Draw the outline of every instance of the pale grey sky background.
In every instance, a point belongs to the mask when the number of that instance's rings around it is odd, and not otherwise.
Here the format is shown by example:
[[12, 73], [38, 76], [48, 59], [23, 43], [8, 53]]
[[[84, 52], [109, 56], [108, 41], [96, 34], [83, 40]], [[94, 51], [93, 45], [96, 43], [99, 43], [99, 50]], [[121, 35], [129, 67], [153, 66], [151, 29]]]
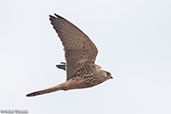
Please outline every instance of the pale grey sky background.
[[[171, 0], [87, 0], [83, 1], [79, 0], [8, 0], [0, 0], [0, 12], [1, 16], [0, 23], [0, 91], [0, 109], [19, 109], [21, 110], [28, 109], [30, 114], [86, 114], [171, 114], [171, 28]], [[61, 91], [32, 98], [26, 98], [25, 95], [36, 90], [47, 88], [65, 81], [65, 73], [54, 66], [61, 61], [64, 61], [63, 48], [60, 41], [50, 23], [47, 15], [56, 13], [64, 17], [73, 23], [86, 33], [98, 47], [99, 51], [96, 63], [102, 66], [106, 70], [110, 71], [115, 78], [95, 87], [87, 89], [67, 91]]]

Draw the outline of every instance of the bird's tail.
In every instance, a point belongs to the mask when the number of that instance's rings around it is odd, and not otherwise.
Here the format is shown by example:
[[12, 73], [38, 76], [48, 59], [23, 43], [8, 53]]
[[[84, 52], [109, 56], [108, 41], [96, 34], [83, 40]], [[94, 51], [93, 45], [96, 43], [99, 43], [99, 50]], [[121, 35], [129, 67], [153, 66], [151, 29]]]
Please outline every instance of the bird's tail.
[[52, 87], [42, 90], [30, 93], [25, 96], [30, 97], [31, 97], [44, 94], [54, 92], [59, 90], [63, 90], [63, 85], [65, 83], [63, 83], [61, 84], [60, 84], [56, 86]]
[[58, 68], [64, 70], [66, 70], [66, 63], [64, 62], [59, 62], [62, 63], [55, 66]]

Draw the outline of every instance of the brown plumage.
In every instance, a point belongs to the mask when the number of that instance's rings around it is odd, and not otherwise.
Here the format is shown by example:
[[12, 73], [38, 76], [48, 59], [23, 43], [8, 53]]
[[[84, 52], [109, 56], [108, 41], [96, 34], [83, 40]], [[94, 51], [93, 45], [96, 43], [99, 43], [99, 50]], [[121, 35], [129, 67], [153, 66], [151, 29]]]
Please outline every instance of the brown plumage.
[[96, 65], [95, 66], [95, 62], [98, 51], [95, 45], [89, 38], [86, 34], [85, 34], [78, 28], [70, 22], [62, 17], [56, 14], [55, 13], [55, 17], [50, 15], [50, 20], [53, 27], [58, 34], [59, 37], [64, 47], [66, 63], [61, 62], [61, 65], [57, 65], [57, 67], [61, 69], [66, 70], [67, 75], [67, 79], [66, 82], [50, 88], [27, 94], [28, 97], [33, 96], [39, 95], [56, 91], [61, 90], [66, 90], [75, 89], [86, 88], [94, 86], [103, 82], [113, 77], [111, 75], [109, 72], [103, 70], [99, 70], [102, 68], [100, 66]]

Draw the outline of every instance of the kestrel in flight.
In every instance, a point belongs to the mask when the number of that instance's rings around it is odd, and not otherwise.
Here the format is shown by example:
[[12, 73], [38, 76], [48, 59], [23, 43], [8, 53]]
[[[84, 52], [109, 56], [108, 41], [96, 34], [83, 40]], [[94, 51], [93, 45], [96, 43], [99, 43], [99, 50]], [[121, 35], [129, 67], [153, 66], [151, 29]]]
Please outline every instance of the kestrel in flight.
[[53, 87], [38, 91], [25, 95], [28, 97], [44, 94], [57, 91], [60, 90], [67, 90], [76, 89], [87, 88], [92, 87], [112, 78], [111, 73], [107, 72], [109, 71], [101, 70], [100, 66], [95, 64], [95, 62], [98, 51], [95, 45], [89, 38], [86, 34], [85, 34], [78, 28], [70, 22], [64, 18], [56, 14], [55, 15], [55, 16], [50, 15], [50, 20], [62, 43], [64, 48], [65, 54], [66, 63], [63, 62], [59, 65], [56, 66], [61, 69], [66, 70], [67, 77], [66, 81], [60, 84]]

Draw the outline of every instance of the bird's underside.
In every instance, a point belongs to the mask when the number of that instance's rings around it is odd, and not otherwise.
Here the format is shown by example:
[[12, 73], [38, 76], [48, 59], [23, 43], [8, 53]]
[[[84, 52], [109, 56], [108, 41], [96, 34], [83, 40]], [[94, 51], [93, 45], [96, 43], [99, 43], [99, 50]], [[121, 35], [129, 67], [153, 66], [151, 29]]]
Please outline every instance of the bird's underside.
[[25, 95], [29, 97], [39, 95], [56, 91], [61, 90], [68, 90], [75, 89], [88, 88], [99, 84], [113, 77], [111, 75], [109, 72], [103, 70], [102, 71], [100, 66], [95, 64], [94, 65], [95, 61], [98, 51], [95, 45], [89, 38], [86, 34], [85, 34], [78, 28], [70, 22], [62, 17], [56, 14], [55, 13], [55, 17], [50, 15], [50, 20], [61, 41], [64, 48], [65, 54], [66, 63], [62, 62], [61, 63], [60, 65], [56, 65], [57, 67], [58, 68], [63, 70], [66, 71], [67, 77], [66, 81], [56, 86], [42, 90]]

